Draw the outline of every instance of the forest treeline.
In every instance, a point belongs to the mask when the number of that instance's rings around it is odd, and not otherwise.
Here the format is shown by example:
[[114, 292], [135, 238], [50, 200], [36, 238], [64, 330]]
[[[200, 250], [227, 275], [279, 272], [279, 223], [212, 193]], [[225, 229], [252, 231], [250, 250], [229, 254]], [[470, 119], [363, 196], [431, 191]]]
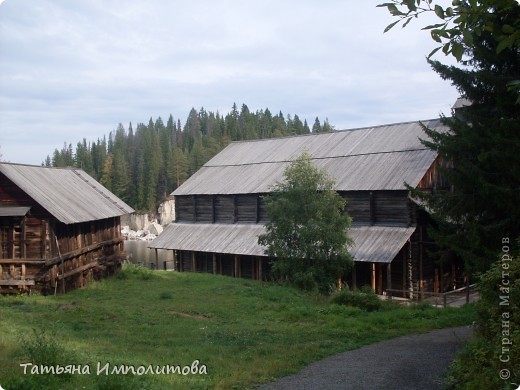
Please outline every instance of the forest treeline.
[[74, 151], [72, 144], [65, 144], [61, 150], [56, 149], [52, 155], [48, 155], [43, 165], [57, 167], [73, 166], [83, 169], [135, 209], [141, 211], [152, 210], [199, 168], [232, 141], [247, 140], [334, 131], [326, 119], [323, 124], [316, 118], [311, 129], [305, 120], [302, 122], [298, 115], [284, 115], [280, 112], [274, 116], [269, 109], [251, 112], [245, 103], [239, 109], [235, 103], [230, 112], [225, 115], [206, 111], [203, 107], [199, 110], [191, 109], [183, 127], [180, 119], [174, 119], [171, 114], [166, 123], [159, 117], [154, 121], [151, 117], [147, 124], [140, 123], [134, 128], [130, 122], [127, 129], [121, 124], [107, 136], [90, 143], [85, 139], [77, 143]]

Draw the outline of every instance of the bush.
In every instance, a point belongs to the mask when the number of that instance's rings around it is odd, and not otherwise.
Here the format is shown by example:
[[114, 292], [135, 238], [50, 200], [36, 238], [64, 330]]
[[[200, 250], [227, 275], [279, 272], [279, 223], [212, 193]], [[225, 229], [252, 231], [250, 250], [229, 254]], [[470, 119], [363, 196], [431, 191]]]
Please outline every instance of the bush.
[[382, 305], [381, 301], [373, 291], [369, 288], [364, 288], [361, 290], [343, 290], [337, 293], [332, 297], [331, 302], [335, 304], [340, 305], [355, 307], [367, 311], [377, 311], [381, 309]]
[[[479, 285], [480, 300], [476, 304], [478, 319], [474, 338], [459, 355], [449, 370], [446, 389], [502, 388], [506, 389], [515, 388], [511, 383], [520, 383], [520, 330], [520, 262], [517, 255], [512, 261], [500, 261], [494, 264], [489, 271], [482, 275]], [[509, 360], [502, 363], [500, 359], [501, 355], [503, 360]], [[503, 380], [499, 375], [504, 375]], [[502, 350], [503, 346], [508, 350]]]
[[146, 267], [136, 264], [131, 263], [127, 263], [122, 266], [121, 271], [117, 274], [117, 278], [121, 280], [125, 280], [132, 276], [138, 278], [142, 280], [149, 280], [152, 276], [152, 271]]

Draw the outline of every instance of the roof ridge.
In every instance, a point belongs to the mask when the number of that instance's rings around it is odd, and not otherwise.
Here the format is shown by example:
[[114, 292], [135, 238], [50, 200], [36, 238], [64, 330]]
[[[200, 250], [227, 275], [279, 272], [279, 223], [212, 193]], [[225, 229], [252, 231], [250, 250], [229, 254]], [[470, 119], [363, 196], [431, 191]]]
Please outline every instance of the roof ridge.
[[275, 140], [296, 138], [305, 137], [327, 135], [335, 134], [344, 132], [361, 131], [361, 130], [374, 129], [385, 127], [401, 125], [410, 124], [414, 123], [421, 124], [427, 122], [440, 120], [440, 118], [431, 118], [433, 119], [415, 120], [407, 121], [376, 125], [350, 128], [347, 129], [335, 130], [328, 132], [318, 133], [298, 134], [290, 135], [279, 137], [263, 138], [259, 139], [243, 140], [232, 141], [229, 145], [234, 144], [246, 143], [261, 142], [269, 140]]
[[[391, 151], [372, 152], [368, 153], [363, 153], [343, 155], [330, 156], [320, 157], [311, 157], [311, 160], [322, 160], [340, 158], [356, 157], [363, 156], [383, 154], [402, 153], [417, 151], [432, 150], [425, 147], [423, 148], [407, 149]], [[219, 167], [246, 166], [266, 164], [287, 163], [293, 162], [295, 160], [278, 160], [274, 161], [265, 161], [248, 163], [236, 164], [231, 164], [209, 165], [206, 164], [202, 167], [212, 167], [210, 168]]]
[[1, 163], [0, 161], [0, 165], [9, 165], [20, 166], [36, 168], [49, 169], [71, 170], [76, 170], [81, 168], [76, 168], [72, 166], [62, 167], [54, 167], [39, 165], [23, 163], [17, 163], [2, 161]]

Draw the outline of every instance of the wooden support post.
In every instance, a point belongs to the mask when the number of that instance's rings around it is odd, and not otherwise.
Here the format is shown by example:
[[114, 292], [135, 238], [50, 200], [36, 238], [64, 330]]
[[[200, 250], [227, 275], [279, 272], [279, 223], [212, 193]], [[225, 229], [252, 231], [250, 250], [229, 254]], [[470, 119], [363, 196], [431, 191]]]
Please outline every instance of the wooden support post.
[[402, 262], [403, 265], [402, 270], [402, 290], [403, 298], [406, 298], [406, 283], [407, 277], [406, 258], [406, 252], [403, 247], [402, 253], [403, 251]]
[[27, 258], [26, 245], [26, 218], [25, 215], [22, 219], [21, 224], [21, 231], [20, 248], [21, 256], [20, 256], [22, 259]]
[[196, 262], [195, 253], [194, 251], [190, 252], [192, 253], [191, 264], [191, 272], [196, 272]]
[[438, 268], [435, 268], [434, 271], [434, 291], [435, 293], [439, 293], [440, 292], [439, 287], [439, 272]]
[[375, 294], [376, 292], [377, 294], [376, 285], [376, 265], [375, 263], [371, 263], [371, 287]]
[[83, 276], [83, 272], [80, 272], [78, 276], [78, 277], [77, 281], [78, 280], [77, 284], [78, 282], [78, 287], [80, 288], [84, 286]]
[[156, 268], [158, 271], [159, 267], [159, 263], [158, 250], [159, 249], [155, 248], [155, 256]]
[[25, 264], [21, 264], [21, 278], [22, 280], [25, 279], [26, 273], [26, 268]]
[[263, 275], [262, 274], [262, 265], [263, 259], [262, 257], [258, 257], [258, 280], [262, 280]]
[[212, 256], [212, 264], [213, 274], [216, 274], [217, 272], [217, 264], [216, 253], [213, 253]]
[[381, 263], [377, 263], [377, 278], [378, 294], [381, 295], [382, 295], [383, 289], [383, 278], [382, 265]]
[[420, 295], [419, 299], [422, 300], [423, 298], [424, 287], [423, 262], [423, 241], [422, 226], [420, 226], [419, 229], [419, 291]]
[[416, 299], [415, 295], [414, 286], [414, 281], [413, 277], [414, 277], [413, 267], [412, 250], [412, 246], [411, 239], [408, 240], [407, 260], [408, 264], [409, 289], [409, 296], [410, 300]]
[[236, 255], [234, 257], [234, 265], [233, 276], [235, 277], [239, 277], [239, 257], [240, 256]]
[[387, 266], [387, 271], [386, 269], [387, 275], [387, 290], [391, 290], [392, 288], [392, 278], [391, 263], [388, 263]]

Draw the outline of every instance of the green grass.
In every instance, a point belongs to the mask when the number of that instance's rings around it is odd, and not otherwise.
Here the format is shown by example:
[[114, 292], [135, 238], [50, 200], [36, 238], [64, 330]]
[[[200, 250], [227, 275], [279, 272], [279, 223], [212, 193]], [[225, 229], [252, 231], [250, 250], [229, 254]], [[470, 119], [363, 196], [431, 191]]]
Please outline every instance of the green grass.
[[[86, 288], [55, 297], [32, 296], [0, 297], [0, 384], [9, 390], [13, 388], [78, 388], [95, 389], [248, 388], [296, 372], [309, 363], [333, 354], [397, 336], [470, 323], [475, 319], [473, 305], [458, 309], [437, 309], [421, 305], [414, 307], [384, 305], [382, 310], [374, 312], [329, 303], [329, 298], [269, 283], [204, 274], [178, 273], [160, 271], [152, 272], [128, 267], [116, 277], [91, 284]], [[96, 375], [96, 362], [138, 366], [191, 365], [194, 359], [207, 366], [207, 375]], [[22, 362], [37, 363], [38, 357], [54, 353], [51, 360], [63, 364], [89, 365], [92, 374], [55, 377], [37, 375], [23, 375]]]

